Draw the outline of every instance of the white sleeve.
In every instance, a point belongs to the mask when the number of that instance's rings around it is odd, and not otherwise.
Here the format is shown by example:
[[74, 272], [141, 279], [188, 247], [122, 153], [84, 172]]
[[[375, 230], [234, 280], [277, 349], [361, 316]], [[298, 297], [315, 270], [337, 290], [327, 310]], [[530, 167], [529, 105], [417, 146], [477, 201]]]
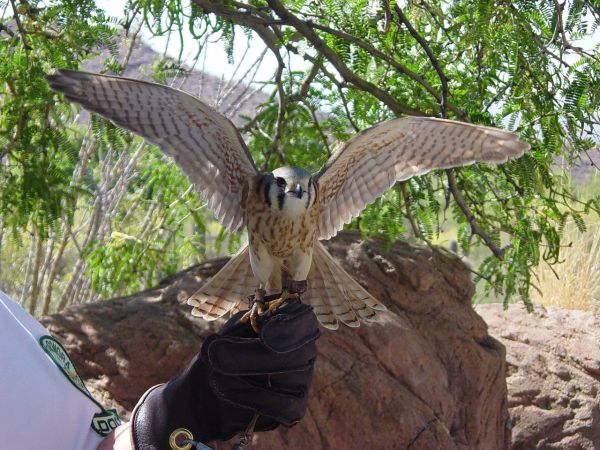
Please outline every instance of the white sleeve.
[[[0, 290], [0, 447], [8, 449], [40, 450], [95, 450], [103, 438], [91, 425], [97, 426], [99, 414], [104, 417], [102, 408], [89, 394], [79, 379], [64, 349], [51, 338], [45, 328]], [[45, 343], [43, 349], [40, 339]]]

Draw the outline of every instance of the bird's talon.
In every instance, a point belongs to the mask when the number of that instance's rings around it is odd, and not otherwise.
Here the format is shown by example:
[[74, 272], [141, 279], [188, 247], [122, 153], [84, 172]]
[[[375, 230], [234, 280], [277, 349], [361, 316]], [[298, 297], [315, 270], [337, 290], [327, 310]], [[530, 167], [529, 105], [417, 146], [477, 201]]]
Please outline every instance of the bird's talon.
[[254, 316], [250, 316], [250, 324], [254, 331], [258, 334], [260, 334], [260, 326], [258, 322], [257, 316], [253, 315]]
[[280, 299], [273, 300], [269, 302], [268, 303], [268, 309], [271, 313], [272, 312], [284, 303], [285, 299], [282, 297], [278, 298]]
[[251, 316], [251, 310], [249, 310], [239, 319], [240, 323], [247, 323], [249, 320]]
[[265, 305], [262, 301], [258, 301], [254, 300], [251, 307], [240, 319], [240, 323], [246, 323], [249, 321], [254, 331], [258, 334], [260, 333], [260, 329], [259, 318], [262, 317], [265, 311]]
[[257, 289], [254, 295], [249, 297], [249, 299], [251, 306], [249, 310], [240, 319], [240, 323], [246, 323], [249, 321], [254, 331], [258, 334], [260, 333], [260, 319], [268, 312], [267, 316], [271, 314], [287, 300], [290, 298], [299, 297], [298, 293], [292, 293], [287, 289], [283, 290], [280, 297], [270, 301], [264, 301], [264, 297], [265, 291], [261, 289]]

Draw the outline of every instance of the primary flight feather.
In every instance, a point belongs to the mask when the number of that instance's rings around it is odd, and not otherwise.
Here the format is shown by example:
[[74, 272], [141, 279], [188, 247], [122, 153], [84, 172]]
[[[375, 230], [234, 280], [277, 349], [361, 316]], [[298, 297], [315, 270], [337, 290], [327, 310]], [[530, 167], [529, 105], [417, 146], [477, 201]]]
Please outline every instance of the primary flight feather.
[[249, 242], [208, 282], [188, 300], [194, 313], [211, 321], [238, 307], [252, 290], [259, 301], [268, 290], [301, 293], [312, 304], [321, 324], [335, 330], [340, 322], [352, 327], [358, 326], [361, 319], [367, 320], [386, 308], [345, 272], [318, 241], [330, 238], [397, 182], [436, 169], [467, 165], [477, 162], [498, 163], [521, 156], [530, 146], [512, 133], [493, 128], [434, 118], [409, 117], [390, 120], [363, 131], [342, 145], [316, 175], [296, 167], [282, 167], [270, 173], [259, 173], [241, 136], [231, 121], [198, 99], [182, 91], [145, 81], [67, 70], [61, 70], [47, 78], [51, 87], [71, 100], [154, 143], [173, 159], [207, 200], [220, 222], [232, 232], [248, 227]]

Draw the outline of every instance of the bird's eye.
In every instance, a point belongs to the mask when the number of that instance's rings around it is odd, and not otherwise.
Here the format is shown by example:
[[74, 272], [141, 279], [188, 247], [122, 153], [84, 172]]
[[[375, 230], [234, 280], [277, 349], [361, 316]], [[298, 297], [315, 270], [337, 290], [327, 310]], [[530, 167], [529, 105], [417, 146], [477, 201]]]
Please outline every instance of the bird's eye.
[[280, 187], [285, 187], [287, 184], [284, 178], [280, 177], [277, 177], [276, 180], [277, 185]]

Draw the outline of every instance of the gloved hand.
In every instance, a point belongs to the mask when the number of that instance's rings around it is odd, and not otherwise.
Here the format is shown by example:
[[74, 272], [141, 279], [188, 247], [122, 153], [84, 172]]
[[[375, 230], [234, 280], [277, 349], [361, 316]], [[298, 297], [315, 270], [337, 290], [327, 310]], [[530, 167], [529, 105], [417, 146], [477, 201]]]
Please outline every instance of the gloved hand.
[[308, 388], [312, 377], [316, 351], [316, 340], [320, 334], [317, 320], [311, 307], [294, 298], [281, 305], [274, 314], [266, 313], [259, 337], [248, 324], [238, 323], [243, 311], [233, 316], [218, 333], [207, 338], [200, 352], [183, 372], [166, 384], [153, 387], [141, 398], [132, 415], [131, 424], [133, 442], [137, 450], [170, 450], [169, 437], [174, 430], [184, 428], [192, 433], [194, 441], [226, 440], [247, 429], [256, 412], [260, 415], [254, 429], [258, 431], [270, 430], [281, 424], [288, 426], [293, 425], [303, 417], [307, 403]]

